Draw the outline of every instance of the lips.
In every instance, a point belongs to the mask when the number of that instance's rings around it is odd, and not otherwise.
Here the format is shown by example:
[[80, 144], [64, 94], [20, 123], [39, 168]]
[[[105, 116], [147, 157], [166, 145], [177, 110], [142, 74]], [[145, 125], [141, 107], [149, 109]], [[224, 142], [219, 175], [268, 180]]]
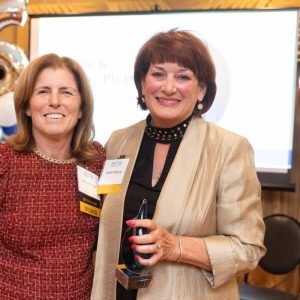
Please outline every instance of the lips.
[[61, 119], [61, 118], [65, 117], [65, 115], [58, 113], [48, 113], [50, 114], [45, 114], [44, 116], [49, 119]]
[[179, 103], [180, 101], [181, 100], [172, 98], [160, 97], [156, 97], [156, 100], [162, 103], [166, 104], [170, 104]]

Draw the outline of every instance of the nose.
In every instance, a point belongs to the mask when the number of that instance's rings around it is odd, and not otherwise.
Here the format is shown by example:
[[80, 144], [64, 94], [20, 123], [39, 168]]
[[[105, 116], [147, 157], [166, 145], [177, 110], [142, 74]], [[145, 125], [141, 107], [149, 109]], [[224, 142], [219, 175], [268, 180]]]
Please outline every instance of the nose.
[[60, 100], [59, 93], [58, 93], [54, 91], [52, 91], [50, 95], [49, 100], [50, 106], [55, 107], [61, 106], [60, 105]]
[[165, 80], [162, 87], [163, 91], [167, 94], [172, 94], [176, 92], [176, 88], [175, 81], [172, 77], [168, 76]]

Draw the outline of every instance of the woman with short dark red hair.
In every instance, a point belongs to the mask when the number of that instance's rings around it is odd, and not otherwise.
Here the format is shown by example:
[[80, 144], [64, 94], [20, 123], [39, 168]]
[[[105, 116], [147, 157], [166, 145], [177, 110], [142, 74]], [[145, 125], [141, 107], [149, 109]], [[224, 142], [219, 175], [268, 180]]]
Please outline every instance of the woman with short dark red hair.
[[[263, 243], [264, 231], [260, 195], [260, 185], [255, 172], [252, 148], [246, 138], [223, 129], [204, 120], [201, 115], [211, 107], [216, 93], [215, 75], [215, 67], [206, 45], [194, 35], [185, 31], [172, 30], [167, 32], [158, 33], [143, 45], [136, 58], [134, 77], [138, 93], [138, 105], [150, 111], [147, 119], [129, 127], [114, 132], [106, 145], [108, 159], [115, 159], [121, 156], [130, 158], [121, 193], [107, 195], [105, 199], [100, 222], [98, 247], [92, 299], [101, 300], [105, 299], [180, 300], [230, 300], [239, 299], [236, 276], [255, 267], [265, 251]], [[132, 228], [145, 228], [149, 234], [131, 236], [130, 240], [136, 264], [148, 267], [153, 275], [151, 287], [128, 290], [116, 284], [115, 273], [116, 265], [123, 262], [119, 259], [121, 238], [127, 225]], [[148, 219], [134, 219], [143, 199], [148, 199]], [[145, 254], [152, 256], [147, 258]]]

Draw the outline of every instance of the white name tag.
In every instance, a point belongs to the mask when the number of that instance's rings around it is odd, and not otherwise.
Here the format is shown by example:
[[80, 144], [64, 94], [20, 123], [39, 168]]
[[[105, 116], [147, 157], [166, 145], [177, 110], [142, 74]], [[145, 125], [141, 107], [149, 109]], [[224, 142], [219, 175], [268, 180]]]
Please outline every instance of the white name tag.
[[129, 160], [127, 157], [126, 159], [122, 159], [106, 160], [103, 170], [98, 183], [98, 187], [97, 190], [98, 194], [105, 194], [116, 193], [120, 191], [121, 190], [121, 186], [128, 164]]
[[100, 218], [101, 210], [102, 206], [100, 197], [97, 193], [97, 185], [99, 179], [97, 175], [84, 168], [80, 166], [77, 166], [77, 174], [78, 186], [80, 198], [80, 211]]

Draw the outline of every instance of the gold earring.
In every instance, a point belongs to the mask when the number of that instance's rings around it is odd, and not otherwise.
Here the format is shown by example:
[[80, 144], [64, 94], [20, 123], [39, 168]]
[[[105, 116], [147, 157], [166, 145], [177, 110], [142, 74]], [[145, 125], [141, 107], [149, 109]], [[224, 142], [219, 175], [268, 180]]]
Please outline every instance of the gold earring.
[[198, 99], [197, 101], [198, 103], [197, 102], [197, 107], [199, 111], [203, 109], [203, 105], [202, 102], [201, 103]]

